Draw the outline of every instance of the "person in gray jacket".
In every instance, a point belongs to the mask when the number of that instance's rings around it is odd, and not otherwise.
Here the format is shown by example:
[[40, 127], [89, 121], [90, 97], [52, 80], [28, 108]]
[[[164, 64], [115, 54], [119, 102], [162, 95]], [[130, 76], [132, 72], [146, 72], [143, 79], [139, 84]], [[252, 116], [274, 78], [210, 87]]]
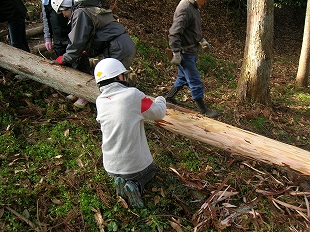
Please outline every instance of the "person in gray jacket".
[[96, 0], [81, 0], [73, 5], [74, 1], [72, 0], [52, 0], [52, 8], [58, 13], [62, 13], [65, 17], [70, 19], [71, 29], [69, 36], [70, 41], [68, 47], [67, 45], [66, 53], [56, 59], [56, 62], [63, 64], [71, 64], [75, 69], [76, 63], [83, 53], [90, 57], [94, 57], [102, 55], [106, 58], [115, 58], [122, 62], [128, 70], [136, 55], [136, 47], [123, 25], [117, 22], [111, 10], [108, 10], [100, 7], [100, 2]]
[[178, 76], [173, 86], [165, 97], [168, 102], [175, 104], [179, 104], [179, 102], [174, 98], [178, 91], [182, 89], [185, 86], [189, 86], [192, 98], [197, 104], [201, 113], [211, 118], [214, 118], [218, 116], [218, 112], [208, 109], [205, 105], [203, 99], [204, 93], [204, 89], [202, 81], [196, 65], [198, 54], [200, 47], [204, 48], [209, 47], [209, 43], [205, 39], [202, 34], [200, 10], [199, 10], [206, 2], [206, 0], [181, 0], [178, 5], [174, 13], [173, 22], [169, 30], [169, 45], [173, 53], [171, 63], [178, 66]]
[[94, 72], [95, 79], [101, 93], [96, 99], [97, 115], [96, 120], [101, 124], [102, 138], [102, 144], [103, 164], [106, 171], [114, 180], [116, 187], [116, 194], [129, 201], [129, 205], [133, 207], [145, 207], [141, 197], [145, 184], [149, 182], [157, 173], [157, 167], [153, 162], [153, 158], [150, 151], [145, 133], [144, 124], [144, 120], [160, 120], [166, 115], [166, 101], [164, 97], [160, 96], [156, 97], [154, 101], [148, 97], [142, 92], [134, 87], [128, 87], [125, 74], [127, 71], [123, 64], [118, 60], [113, 58], [107, 58], [100, 61], [96, 66]]
[[[95, 57], [101, 55], [105, 58], [115, 58], [122, 62], [127, 69], [131, 66], [136, 54], [136, 47], [123, 25], [117, 22], [111, 10], [102, 8], [99, 0], [52, 0], [51, 5], [56, 12], [60, 14], [62, 13], [65, 18], [68, 18], [71, 25], [71, 30], [68, 36], [70, 40], [65, 53], [57, 58], [54, 62], [63, 65], [70, 65], [74, 68], [86, 73], [90, 73], [91, 69], [90, 68], [89, 57]], [[80, 98], [73, 104], [80, 108], [84, 108], [87, 103], [86, 100]]]

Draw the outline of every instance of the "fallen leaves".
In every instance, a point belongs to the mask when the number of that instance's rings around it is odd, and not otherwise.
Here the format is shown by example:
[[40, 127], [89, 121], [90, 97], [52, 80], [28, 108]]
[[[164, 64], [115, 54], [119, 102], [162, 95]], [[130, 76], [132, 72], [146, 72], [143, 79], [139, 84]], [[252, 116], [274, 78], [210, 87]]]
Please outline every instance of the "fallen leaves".
[[57, 205], [62, 205], [63, 204], [61, 200], [55, 198], [50, 200], [52, 201], [52, 202]]
[[[262, 207], [270, 208], [270, 205], [263, 205], [263, 199], [268, 201], [279, 211], [279, 215], [283, 215], [283, 219], [291, 216], [303, 218], [306, 226], [310, 227], [310, 209], [309, 202], [310, 192], [306, 191], [301, 191], [298, 184], [288, 180], [286, 176], [281, 176], [280, 172], [274, 169], [270, 173], [266, 170], [262, 171], [257, 168], [258, 163], [253, 161], [253, 165], [244, 161], [239, 164], [249, 168], [257, 174], [244, 181], [247, 186], [253, 186], [252, 195], [242, 196], [243, 201], [240, 201], [241, 194], [229, 184], [229, 180], [234, 176], [228, 175], [219, 183], [212, 185], [206, 185], [202, 175], [187, 173], [184, 169], [182, 173], [174, 168], [169, 169], [178, 176], [182, 184], [193, 191], [202, 191], [206, 193], [207, 198], [196, 212], [192, 212], [190, 208], [178, 197], [174, 196], [180, 206], [184, 209], [185, 215], [192, 215], [192, 221], [195, 232], [203, 231], [210, 226], [215, 226], [220, 230], [234, 226], [240, 229], [247, 230], [248, 225], [254, 224], [257, 230], [265, 227], [264, 220], [261, 210]], [[172, 227], [177, 231], [182, 231], [181, 225], [174, 221], [169, 221]], [[291, 228], [295, 228], [292, 223]], [[260, 209], [257, 208], [260, 204]], [[301, 180], [304, 185], [305, 182]]]
[[175, 231], [179, 232], [183, 232], [182, 225], [180, 222], [180, 220], [177, 220], [172, 217], [172, 220], [169, 220], [169, 222], [171, 226]]

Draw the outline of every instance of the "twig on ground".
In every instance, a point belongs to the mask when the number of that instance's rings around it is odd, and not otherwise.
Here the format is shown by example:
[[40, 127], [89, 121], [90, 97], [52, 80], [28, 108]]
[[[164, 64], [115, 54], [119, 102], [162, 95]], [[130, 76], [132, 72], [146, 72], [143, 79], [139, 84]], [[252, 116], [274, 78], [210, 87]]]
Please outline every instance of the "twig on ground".
[[33, 229], [37, 228], [36, 227], [35, 224], [31, 222], [31, 221], [20, 214], [11, 208], [10, 207], [6, 207], [6, 209], [13, 213], [16, 217], [17, 215], [17, 218], [25, 222]]
[[243, 162], [241, 163], [248, 167], [256, 171], [256, 172], [260, 172], [259, 173], [264, 175], [267, 173], [265, 173], [261, 171], [260, 171], [252, 166], [246, 162]]
[[303, 212], [307, 212], [307, 209], [302, 208], [289, 204], [274, 198], [271, 198], [273, 202], [275, 202], [282, 205], [283, 206], [290, 209], [302, 211]]

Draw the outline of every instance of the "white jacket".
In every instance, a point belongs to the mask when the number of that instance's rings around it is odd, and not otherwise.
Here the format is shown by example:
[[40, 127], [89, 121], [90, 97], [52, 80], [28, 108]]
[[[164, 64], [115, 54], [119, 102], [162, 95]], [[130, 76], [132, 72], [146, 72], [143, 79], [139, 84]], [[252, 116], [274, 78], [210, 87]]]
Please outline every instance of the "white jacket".
[[103, 162], [105, 170], [110, 173], [119, 174], [132, 174], [143, 170], [154, 161], [150, 152], [145, 133], [144, 124], [144, 120], [160, 120], [165, 116], [166, 110], [166, 102], [164, 97], [160, 96], [153, 101], [142, 92], [136, 88], [131, 87], [127, 87], [122, 84], [114, 81], [113, 83], [100, 87], [101, 94], [96, 98], [97, 116], [96, 120], [101, 124], [102, 138], [102, 144]]

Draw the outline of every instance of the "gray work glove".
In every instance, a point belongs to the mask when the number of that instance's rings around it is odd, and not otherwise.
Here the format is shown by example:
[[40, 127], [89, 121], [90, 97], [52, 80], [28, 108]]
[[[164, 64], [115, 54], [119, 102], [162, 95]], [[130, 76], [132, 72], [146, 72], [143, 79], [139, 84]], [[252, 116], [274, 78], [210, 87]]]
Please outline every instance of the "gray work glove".
[[205, 50], [206, 49], [211, 50], [211, 46], [210, 45], [204, 37], [199, 43], [203, 50], [204, 49]]
[[173, 57], [171, 61], [172, 64], [176, 65], [180, 65], [182, 59], [181, 58], [180, 52], [173, 52]]

